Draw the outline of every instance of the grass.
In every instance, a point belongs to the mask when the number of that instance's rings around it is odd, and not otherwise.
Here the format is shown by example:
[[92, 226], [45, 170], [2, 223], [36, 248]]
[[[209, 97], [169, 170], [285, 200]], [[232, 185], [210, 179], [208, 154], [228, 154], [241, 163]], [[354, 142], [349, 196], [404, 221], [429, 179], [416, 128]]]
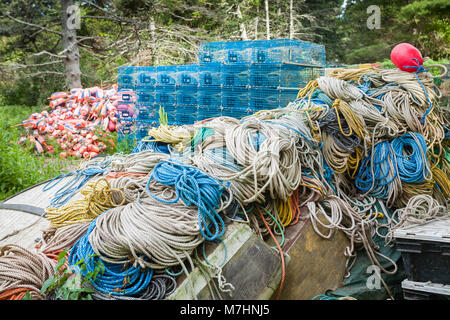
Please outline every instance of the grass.
[[32, 144], [28, 141], [24, 144], [17, 144], [20, 137], [25, 132], [23, 126], [15, 126], [27, 118], [34, 112], [40, 112], [43, 108], [38, 106], [33, 107], [21, 106], [0, 106], [0, 201], [25, 189], [36, 184], [54, 177], [62, 173], [72, 171], [78, 161], [71, 159], [65, 160], [59, 159], [58, 154], [60, 153], [40, 155], [34, 152]]

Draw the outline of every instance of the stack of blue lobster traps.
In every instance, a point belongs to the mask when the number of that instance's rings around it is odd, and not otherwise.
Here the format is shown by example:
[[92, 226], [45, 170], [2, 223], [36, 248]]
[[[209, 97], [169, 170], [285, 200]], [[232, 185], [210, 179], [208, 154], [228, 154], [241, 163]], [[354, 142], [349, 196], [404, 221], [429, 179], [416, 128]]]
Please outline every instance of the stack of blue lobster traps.
[[260, 110], [282, 108], [295, 99], [300, 88], [304, 87], [309, 81], [323, 75], [325, 64], [325, 49], [323, 45], [291, 39], [201, 43], [198, 52], [198, 64], [162, 66], [128, 67], [120, 67], [118, 71], [118, 88], [122, 95], [122, 101], [118, 107], [119, 127], [119, 141], [124, 139], [139, 140], [146, 136], [149, 127], [159, 125], [159, 111], [161, 106], [167, 115], [168, 125], [186, 125], [207, 119], [222, 116], [240, 118], [254, 113]]

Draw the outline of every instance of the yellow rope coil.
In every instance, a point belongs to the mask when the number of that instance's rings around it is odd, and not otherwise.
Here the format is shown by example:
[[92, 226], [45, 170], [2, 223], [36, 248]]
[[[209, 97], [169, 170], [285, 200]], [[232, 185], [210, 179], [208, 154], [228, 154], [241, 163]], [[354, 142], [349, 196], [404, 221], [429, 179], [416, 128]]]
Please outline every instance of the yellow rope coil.
[[398, 198], [396, 202], [397, 207], [402, 208], [400, 207], [405, 207], [410, 199], [417, 195], [432, 195], [433, 191], [433, 187], [435, 183], [434, 179], [433, 179], [419, 183], [402, 183], [402, 193]]
[[335, 69], [328, 74], [328, 76], [336, 78], [342, 80], [347, 81], [351, 80], [356, 81], [358, 81], [362, 75], [363, 75], [370, 72], [378, 72], [376, 68], [368, 67], [370, 68], [352, 69], [345, 69], [343, 68]]
[[293, 218], [293, 216], [291, 204], [291, 198], [289, 198], [285, 201], [279, 200], [277, 198], [276, 202], [278, 214], [278, 216], [282, 225], [286, 227], [287, 226], [292, 222]]
[[150, 141], [155, 140], [163, 142], [172, 144], [181, 152], [185, 147], [191, 141], [195, 134], [194, 130], [191, 131], [184, 127], [177, 127], [165, 125], [161, 125], [158, 127], [154, 127], [149, 130], [149, 136], [154, 138], [152, 140], [148, 139], [143, 139], [143, 141]]
[[347, 172], [349, 176], [353, 179], [354, 179], [358, 172], [359, 165], [361, 161], [364, 157], [364, 154], [362, 150], [358, 147], [355, 150], [354, 154], [349, 155], [347, 165]]
[[[363, 142], [367, 138], [366, 135], [368, 134], [359, 118], [355, 115], [349, 105], [344, 101], [340, 99], [336, 99], [332, 106], [336, 112], [336, 116], [339, 126], [341, 133], [345, 136], [350, 136], [354, 132]], [[343, 129], [341, 123], [339, 115], [341, 112], [350, 129], [350, 131], [346, 133]]]
[[441, 190], [443, 194], [446, 198], [450, 198], [450, 181], [448, 176], [445, 172], [440, 169], [436, 167], [431, 169], [435, 182], [437, 183]]
[[88, 183], [80, 192], [82, 196], [82, 199], [74, 200], [60, 207], [50, 207], [45, 210], [46, 214], [46, 219], [50, 220], [50, 228], [59, 228], [76, 223], [82, 223], [89, 222], [108, 209], [119, 206], [125, 203], [125, 195], [123, 191], [119, 189], [112, 189], [108, 181], [104, 178]]
[[[309, 100], [311, 100], [312, 95], [314, 91], [314, 90], [318, 88], [318, 84], [317, 80], [312, 80], [308, 82], [307, 85], [298, 92], [297, 99], [304, 97], [309, 93]], [[309, 102], [308, 105], [309, 107]]]

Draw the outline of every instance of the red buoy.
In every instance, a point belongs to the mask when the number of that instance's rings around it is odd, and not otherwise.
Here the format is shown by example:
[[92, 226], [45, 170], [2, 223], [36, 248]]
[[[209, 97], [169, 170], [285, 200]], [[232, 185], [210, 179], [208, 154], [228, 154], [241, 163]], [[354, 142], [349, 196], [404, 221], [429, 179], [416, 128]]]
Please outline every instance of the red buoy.
[[[408, 43], [400, 43], [393, 48], [391, 52], [391, 60], [400, 70], [408, 72], [416, 72], [418, 67], [423, 65], [423, 59], [421, 53], [417, 48], [412, 45]], [[412, 66], [414, 67], [407, 67]]]

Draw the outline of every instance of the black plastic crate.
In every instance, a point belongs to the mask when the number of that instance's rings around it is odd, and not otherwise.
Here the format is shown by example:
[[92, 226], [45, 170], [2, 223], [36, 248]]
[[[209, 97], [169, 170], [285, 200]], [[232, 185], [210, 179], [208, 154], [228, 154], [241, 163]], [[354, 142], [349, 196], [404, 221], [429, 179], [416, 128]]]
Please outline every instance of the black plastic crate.
[[439, 284], [433, 283], [429, 283], [415, 282], [405, 279], [402, 283], [403, 296], [405, 300], [450, 300], [450, 286], [446, 285]]
[[450, 285], [450, 219], [445, 220], [436, 220], [422, 225], [418, 225], [400, 229], [394, 232], [394, 236], [396, 240], [396, 249], [401, 252], [408, 280], [420, 282], [429, 282]]

